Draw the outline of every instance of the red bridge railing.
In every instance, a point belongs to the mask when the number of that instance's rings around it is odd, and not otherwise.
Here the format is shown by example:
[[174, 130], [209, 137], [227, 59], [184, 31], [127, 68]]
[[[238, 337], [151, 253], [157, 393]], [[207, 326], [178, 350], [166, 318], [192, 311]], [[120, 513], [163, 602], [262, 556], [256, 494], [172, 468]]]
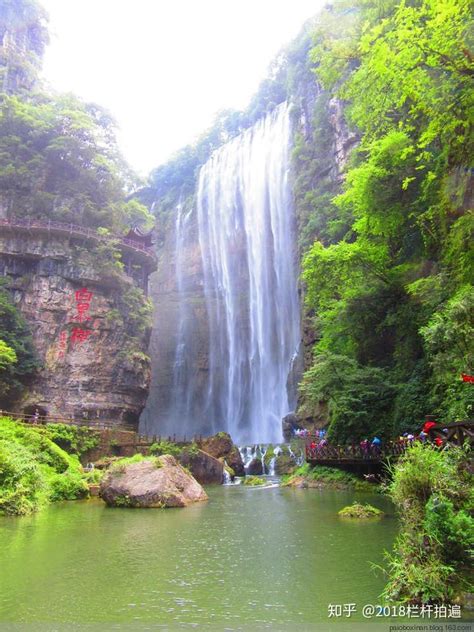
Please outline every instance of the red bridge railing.
[[378, 446], [369, 445], [365, 448], [357, 444], [346, 446], [333, 445], [329, 444], [312, 446], [308, 441], [305, 446], [306, 460], [311, 461], [334, 461], [347, 462], [356, 460], [365, 461], [379, 461], [391, 456], [398, 456], [404, 452], [407, 447], [407, 443], [399, 443], [397, 442], [391, 443], [382, 448]]
[[[334, 445], [322, 442], [307, 436], [305, 446], [306, 461], [328, 462], [371, 461], [380, 461], [390, 457], [397, 457], [404, 453], [407, 448], [418, 438], [389, 442], [382, 446], [369, 444], [365, 445], [355, 444], [346, 446]], [[471, 447], [474, 443], [474, 420], [463, 421], [444, 424], [438, 424], [430, 429], [425, 440], [437, 446], [442, 449], [448, 445], [464, 446], [467, 442]]]

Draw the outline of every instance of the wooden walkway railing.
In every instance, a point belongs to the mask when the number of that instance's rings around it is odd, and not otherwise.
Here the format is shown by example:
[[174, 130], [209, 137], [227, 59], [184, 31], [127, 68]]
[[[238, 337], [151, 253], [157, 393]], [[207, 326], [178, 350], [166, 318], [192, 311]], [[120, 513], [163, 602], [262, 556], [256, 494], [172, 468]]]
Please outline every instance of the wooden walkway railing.
[[16, 413], [0, 410], [0, 416], [7, 416], [17, 421], [32, 424], [36, 424], [40, 425], [52, 423], [59, 423], [68, 425], [81, 426], [99, 430], [110, 429], [136, 432], [136, 427], [129, 424], [117, 423], [116, 421], [95, 419], [75, 419], [49, 415], [45, 416], [40, 415]]
[[45, 232], [61, 235], [70, 235], [89, 239], [101, 242], [118, 242], [118, 245], [139, 253], [144, 254], [155, 262], [156, 260], [156, 254], [153, 248], [147, 247], [140, 243], [130, 239], [121, 236], [107, 235], [101, 235], [94, 229], [81, 226], [70, 223], [61, 222], [50, 220], [45, 221], [32, 219], [14, 219], [0, 218], [0, 228], [4, 228], [14, 230]]
[[321, 463], [325, 462], [330, 463], [352, 464], [356, 462], [379, 462], [389, 457], [397, 457], [404, 453], [408, 445], [404, 443], [393, 442], [382, 448], [377, 446], [369, 445], [364, 448], [356, 444], [347, 446], [343, 446], [327, 444], [322, 446], [311, 447], [311, 443], [307, 442], [305, 446], [306, 460], [310, 462], [314, 462]]
[[183, 435], [164, 436], [160, 435], [146, 435], [140, 434], [135, 426], [124, 424], [119, 424], [115, 421], [109, 420], [82, 419], [78, 420], [57, 416], [46, 415], [48, 416], [16, 413], [0, 410], [0, 416], [7, 416], [21, 423], [42, 425], [58, 423], [90, 428], [96, 430], [112, 430], [133, 432], [135, 436], [128, 443], [120, 443], [120, 447], [132, 447], [134, 446], [147, 447], [155, 443], [160, 443], [164, 441], [181, 445], [187, 445], [193, 443], [200, 443], [203, 439], [203, 435], [197, 435], [190, 437]]
[[[346, 446], [332, 445], [328, 443], [318, 445], [317, 440], [309, 436], [306, 440], [305, 447], [306, 460], [311, 463], [337, 465], [364, 463], [379, 463], [389, 458], [398, 458], [414, 442], [409, 440], [389, 442], [383, 446], [375, 446], [370, 444], [363, 446], [356, 444]], [[468, 443], [471, 448], [474, 443], [474, 420], [434, 425], [428, 433], [428, 441], [443, 449], [450, 445], [462, 446]]]
[[439, 424], [431, 428], [428, 433], [430, 440], [435, 442], [437, 438], [442, 441], [443, 446], [447, 444], [454, 444], [462, 447], [467, 441], [472, 448], [474, 441], [474, 420], [468, 420], [466, 421], [455, 422], [447, 424]]

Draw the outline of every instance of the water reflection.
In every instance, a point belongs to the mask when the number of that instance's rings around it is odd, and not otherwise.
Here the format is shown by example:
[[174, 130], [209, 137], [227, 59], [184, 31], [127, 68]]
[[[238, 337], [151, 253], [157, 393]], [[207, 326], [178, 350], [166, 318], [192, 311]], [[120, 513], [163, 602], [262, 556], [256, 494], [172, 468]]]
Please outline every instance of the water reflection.
[[[157, 624], [227, 624], [264, 622], [269, 625], [298, 625], [327, 620], [327, 603], [375, 603], [383, 585], [383, 578], [371, 571], [370, 562], [381, 563], [384, 548], [390, 548], [396, 529], [394, 518], [362, 524], [338, 520], [337, 511], [358, 495], [322, 490], [256, 489], [235, 486], [210, 489], [210, 502], [197, 504], [186, 509], [156, 510], [109, 509], [96, 500], [54, 506], [33, 517], [0, 519], [0, 620], [11, 622], [153, 622]], [[364, 496], [365, 501], [390, 511], [385, 498]]]

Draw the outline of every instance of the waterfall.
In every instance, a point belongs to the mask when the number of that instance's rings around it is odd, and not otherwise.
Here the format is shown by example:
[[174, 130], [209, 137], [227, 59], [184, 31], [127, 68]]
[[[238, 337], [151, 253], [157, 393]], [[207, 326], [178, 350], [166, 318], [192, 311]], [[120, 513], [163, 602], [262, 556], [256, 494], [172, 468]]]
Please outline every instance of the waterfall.
[[287, 382], [292, 360], [300, 340], [293, 218], [290, 187], [288, 182], [290, 126], [287, 104], [282, 104], [255, 125], [214, 152], [200, 171], [197, 196], [198, 227], [204, 274], [204, 286], [209, 322], [209, 376], [203, 414], [217, 427], [227, 430], [237, 443], [276, 443], [282, 440], [281, 420], [290, 410], [287, 388]]
[[277, 444], [282, 441], [281, 419], [295, 406], [294, 370], [300, 339], [300, 324], [292, 197], [288, 179], [290, 158], [290, 124], [287, 104], [282, 104], [250, 128], [215, 151], [200, 171], [194, 200], [180, 200], [175, 209], [174, 232], [165, 243], [162, 263], [151, 287], [155, 304], [154, 327], [150, 346], [153, 365], [151, 390], [139, 427], [143, 432], [182, 437], [227, 431], [239, 445]]
[[[173, 366], [173, 380], [171, 392], [171, 398], [170, 415], [181, 420], [183, 435], [189, 430], [189, 405], [192, 392], [186, 351], [187, 341], [187, 330], [186, 326], [187, 316], [186, 301], [180, 299], [178, 309], [178, 322], [175, 355]], [[176, 285], [179, 296], [183, 297], [184, 290], [183, 275], [183, 256], [187, 222], [192, 211], [186, 213], [181, 200], [176, 207], [175, 236], [175, 271]]]

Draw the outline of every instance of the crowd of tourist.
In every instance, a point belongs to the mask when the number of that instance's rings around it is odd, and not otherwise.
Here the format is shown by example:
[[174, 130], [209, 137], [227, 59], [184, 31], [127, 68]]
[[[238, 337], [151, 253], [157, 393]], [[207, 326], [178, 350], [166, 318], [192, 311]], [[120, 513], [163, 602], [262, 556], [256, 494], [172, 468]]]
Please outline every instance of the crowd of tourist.
[[[299, 429], [294, 432], [295, 436], [305, 438], [312, 441], [308, 446], [310, 452], [316, 457], [319, 453], [323, 453], [328, 452], [328, 448], [341, 454], [350, 455], [354, 455], [358, 454], [362, 456], [373, 457], [379, 456], [382, 451], [382, 441], [380, 437], [375, 436], [371, 439], [366, 438], [359, 442], [344, 446], [330, 444], [326, 437], [327, 431], [324, 429], [317, 429], [314, 434], [310, 433], [307, 429]], [[436, 436], [430, 439], [430, 430], [437, 425], [432, 416], [427, 416], [425, 421], [420, 431], [416, 434], [405, 432], [396, 439], [385, 444], [393, 451], [402, 451], [414, 442], [417, 441], [425, 442], [431, 440], [436, 446], [441, 447], [444, 443], [442, 437]]]

